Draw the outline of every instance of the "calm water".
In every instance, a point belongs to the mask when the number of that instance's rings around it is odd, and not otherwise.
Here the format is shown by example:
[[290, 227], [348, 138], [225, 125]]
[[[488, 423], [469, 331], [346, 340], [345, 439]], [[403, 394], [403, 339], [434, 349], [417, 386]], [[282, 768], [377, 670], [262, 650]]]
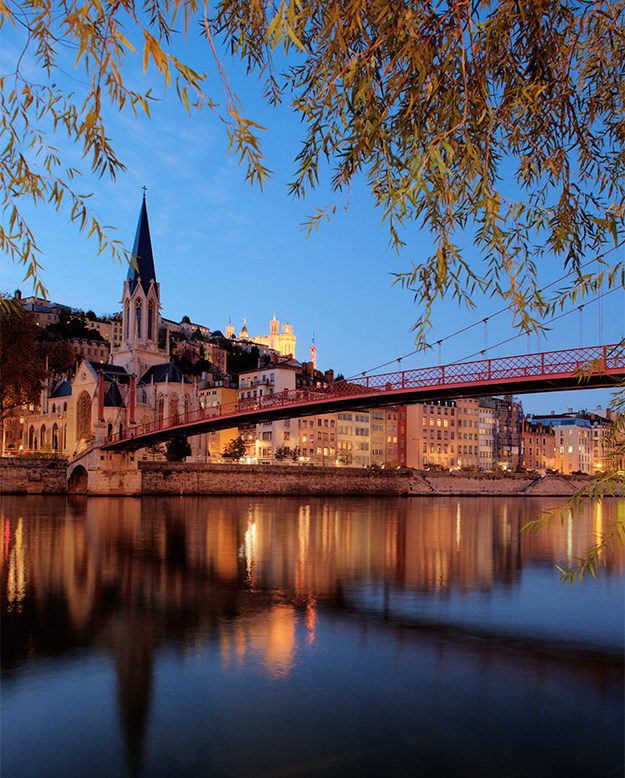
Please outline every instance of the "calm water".
[[541, 535], [520, 534], [520, 527], [539, 510], [559, 503], [532, 498], [327, 498], [86, 498], [0, 497], [2, 556], [2, 778], [63, 778], [199, 776], [203, 778], [385, 777], [622, 776], [623, 767], [624, 552], [618, 547], [595, 582], [563, 588], [555, 565], [569, 565], [593, 541], [594, 533], [625, 512], [625, 501], [605, 501], [575, 521]]

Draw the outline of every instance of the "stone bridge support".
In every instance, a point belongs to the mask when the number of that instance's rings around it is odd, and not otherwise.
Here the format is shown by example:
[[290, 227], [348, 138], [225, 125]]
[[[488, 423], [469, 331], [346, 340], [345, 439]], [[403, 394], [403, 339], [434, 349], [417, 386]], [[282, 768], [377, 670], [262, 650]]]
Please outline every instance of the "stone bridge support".
[[94, 495], [141, 495], [141, 477], [138, 467], [136, 452], [108, 452], [101, 449], [106, 433], [105, 423], [96, 423], [95, 428], [95, 439], [92, 445], [69, 460], [67, 475], [68, 493], [74, 493]]

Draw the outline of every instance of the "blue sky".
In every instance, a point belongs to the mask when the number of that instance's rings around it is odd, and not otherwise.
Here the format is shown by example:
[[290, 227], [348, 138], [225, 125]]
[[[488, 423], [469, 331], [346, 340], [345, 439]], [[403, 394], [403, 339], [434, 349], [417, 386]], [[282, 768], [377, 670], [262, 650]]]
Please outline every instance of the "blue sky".
[[[182, 317], [224, 331], [230, 316], [238, 333], [245, 317], [251, 335], [267, 334], [274, 310], [282, 325], [288, 317], [297, 338], [296, 358], [307, 361], [313, 331], [317, 345], [317, 366], [352, 376], [414, 352], [413, 326], [418, 314], [411, 294], [392, 284], [392, 273], [408, 270], [411, 262], [425, 256], [431, 243], [430, 235], [413, 227], [405, 232], [406, 248], [398, 255], [389, 245], [389, 234], [361, 180], [351, 190], [347, 212], [339, 201], [335, 216], [307, 238], [302, 225], [313, 211], [338, 201], [323, 179], [319, 188], [302, 202], [288, 196], [288, 185], [294, 174], [302, 127], [286, 106], [273, 111], [264, 104], [258, 82], [225, 59], [234, 92], [241, 98], [247, 116], [269, 129], [263, 136], [263, 149], [274, 177], [261, 190], [245, 181], [245, 170], [228, 151], [224, 126], [212, 111], [189, 117], [172, 92], [164, 96], [156, 81], [151, 117], [111, 113], [108, 130], [115, 149], [128, 170], [114, 181], [86, 176], [77, 189], [94, 193], [90, 203], [102, 223], [115, 226], [117, 237], [131, 249], [145, 184], [156, 270], [164, 316], [179, 321]], [[78, 234], [67, 213], [41, 207], [28, 213], [41, 247], [45, 281], [51, 300], [103, 314], [118, 311], [126, 268], [106, 256], [96, 257], [96, 245]], [[450, 302], [437, 306], [430, 341], [435, 342], [502, 309], [499, 300], [485, 300], [471, 313]], [[609, 404], [610, 392], [606, 390], [523, 397], [525, 411], [540, 413]], [[625, 299], [622, 289], [604, 298], [602, 315], [603, 342], [616, 343], [625, 331]], [[440, 353], [443, 364], [464, 358], [484, 349], [484, 327], [481, 323], [461, 336], [445, 341]], [[529, 350], [526, 335], [495, 350], [493, 345], [512, 336], [510, 317], [500, 316], [488, 322], [488, 355], [525, 354]], [[580, 346], [579, 312], [556, 323], [541, 349], [555, 350]], [[23, 268], [0, 256], [0, 289], [31, 294]], [[584, 308], [583, 346], [599, 343], [599, 306], [596, 302]], [[17, 41], [6, 24], [0, 35], [0, 61], [3, 72], [11, 72]], [[215, 70], [204, 44], [191, 38], [186, 61], [200, 71]], [[438, 348], [401, 361], [404, 368], [438, 364]], [[81, 152], [61, 138], [54, 138], [60, 149], [78, 162]], [[140, 63], [129, 63], [127, 73], [136, 85], [142, 82]], [[549, 281], [562, 275], [555, 261], [541, 270]], [[223, 103], [223, 93], [216, 77], [211, 97]], [[530, 338], [529, 349], [537, 350], [537, 337]], [[377, 372], [396, 369], [391, 365]]]

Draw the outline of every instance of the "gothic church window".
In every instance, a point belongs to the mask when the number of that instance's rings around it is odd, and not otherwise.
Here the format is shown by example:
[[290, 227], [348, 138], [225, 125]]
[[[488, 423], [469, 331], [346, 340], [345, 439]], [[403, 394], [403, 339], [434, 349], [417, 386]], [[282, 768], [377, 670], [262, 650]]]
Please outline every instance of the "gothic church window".
[[147, 340], [153, 340], [153, 327], [154, 309], [154, 305], [152, 300], [148, 304], [147, 329]]
[[87, 392], [82, 392], [78, 399], [76, 412], [77, 416], [77, 439], [80, 440], [87, 437], [91, 431], [91, 398]]

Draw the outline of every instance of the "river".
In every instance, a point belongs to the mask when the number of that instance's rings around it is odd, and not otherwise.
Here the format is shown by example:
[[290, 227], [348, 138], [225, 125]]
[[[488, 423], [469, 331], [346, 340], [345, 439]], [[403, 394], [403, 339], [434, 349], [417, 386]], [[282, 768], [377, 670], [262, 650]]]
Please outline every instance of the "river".
[[2, 778], [196, 777], [213, 778], [422, 778], [617, 776], [623, 772], [624, 706], [623, 677], [625, 555], [622, 546], [612, 550], [595, 580], [563, 587], [556, 566], [570, 566], [612, 521], [625, 514], [625, 500], [607, 500], [538, 535], [519, 530], [541, 511], [564, 503], [556, 498], [299, 498], [283, 497], [90, 498], [3, 495], [0, 499], [2, 543], [2, 653], [1, 738]]

